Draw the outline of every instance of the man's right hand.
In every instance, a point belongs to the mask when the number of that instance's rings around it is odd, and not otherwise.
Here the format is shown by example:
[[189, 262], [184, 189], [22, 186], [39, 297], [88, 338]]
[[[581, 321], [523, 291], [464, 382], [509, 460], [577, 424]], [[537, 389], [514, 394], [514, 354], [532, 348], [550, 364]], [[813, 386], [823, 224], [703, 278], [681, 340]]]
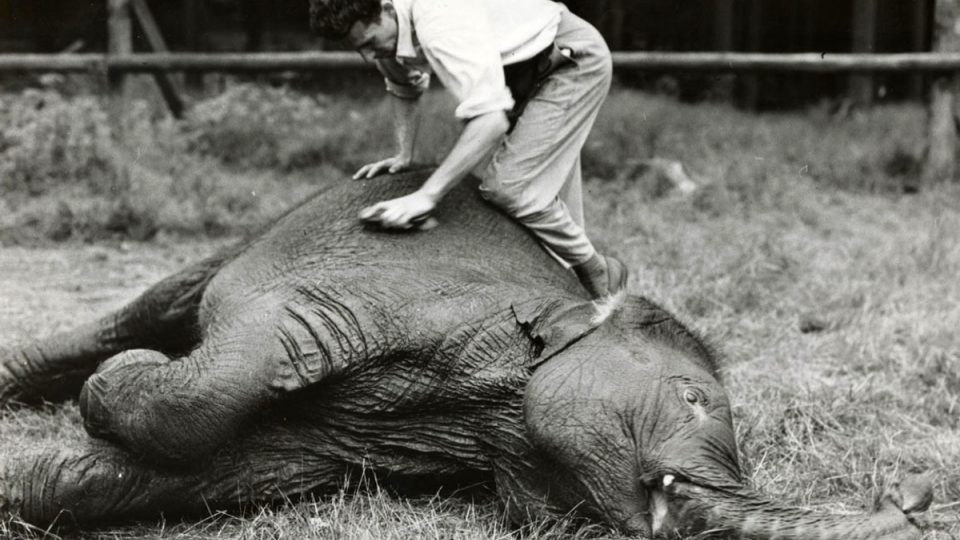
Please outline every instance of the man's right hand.
[[352, 177], [354, 179], [368, 179], [382, 173], [396, 173], [408, 170], [411, 166], [413, 160], [399, 156], [394, 156], [379, 161], [362, 166]]

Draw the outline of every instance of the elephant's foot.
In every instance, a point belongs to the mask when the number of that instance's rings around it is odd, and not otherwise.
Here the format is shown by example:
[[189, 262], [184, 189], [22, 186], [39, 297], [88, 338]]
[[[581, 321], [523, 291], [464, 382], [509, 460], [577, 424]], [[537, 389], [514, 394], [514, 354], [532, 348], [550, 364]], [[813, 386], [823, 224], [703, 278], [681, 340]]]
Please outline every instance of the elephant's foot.
[[[78, 469], [71, 464], [79, 464], [78, 455], [68, 449], [33, 446], [25, 448], [5, 448], [0, 450], [5, 457], [0, 461], [0, 520], [15, 525], [19, 522], [46, 527], [55, 524], [62, 524], [70, 520], [72, 508], [84, 499], [89, 482], [84, 482], [80, 475], [70, 473], [71, 469]], [[86, 473], [87, 465], [82, 465], [78, 468]]]
[[19, 521], [38, 527], [84, 527], [106, 523], [116, 523], [135, 518], [205, 514], [211, 510], [232, 509], [251, 502], [286, 500], [319, 488], [339, 486], [345, 473], [343, 464], [315, 452], [315, 441], [303, 438], [304, 427], [276, 426], [252, 438], [243, 440], [187, 471], [150, 466], [109, 442], [94, 440], [72, 441], [47, 441], [24, 448], [0, 442], [0, 520], [12, 523]]
[[95, 437], [115, 442], [133, 454], [150, 462], [172, 464], [192, 462], [209, 456], [238, 434], [250, 416], [259, 410], [270, 389], [251, 363], [238, 362], [232, 366], [220, 359], [210, 360], [201, 349], [188, 357], [174, 361], [158, 351], [139, 349], [124, 352], [104, 362], [98, 371], [87, 380], [80, 395], [80, 409], [88, 433]]
[[153, 371], [168, 364], [171, 360], [161, 353], [147, 350], [133, 350], [118, 355], [103, 363], [99, 370], [86, 381], [79, 395], [79, 407], [84, 420], [84, 426], [90, 435], [103, 439], [124, 442], [118, 434], [123, 432], [125, 421], [131, 420], [114, 413], [118, 407], [118, 402], [133, 397], [126, 394], [136, 389], [130, 383], [147, 369]]
[[20, 521], [41, 528], [86, 526], [133, 517], [155, 516], [162, 512], [180, 513], [197, 505], [195, 494], [189, 489], [197, 484], [194, 476], [163, 472], [150, 468], [108, 442], [93, 441], [47, 442], [26, 448], [0, 448], [0, 502], [3, 520], [14, 523]]
[[180, 450], [188, 443], [178, 444], [178, 438], [189, 431], [185, 425], [176, 430], [171, 424], [184, 421], [184, 411], [177, 408], [191, 406], [185, 402], [176, 403], [179, 382], [173, 379], [176, 374], [170, 369], [171, 361], [165, 354], [150, 350], [131, 350], [120, 354], [104, 362], [96, 373], [89, 377], [80, 393], [79, 406], [86, 430], [91, 436], [117, 443], [134, 453], [154, 461], [181, 461], [191, 456], [181, 454]]

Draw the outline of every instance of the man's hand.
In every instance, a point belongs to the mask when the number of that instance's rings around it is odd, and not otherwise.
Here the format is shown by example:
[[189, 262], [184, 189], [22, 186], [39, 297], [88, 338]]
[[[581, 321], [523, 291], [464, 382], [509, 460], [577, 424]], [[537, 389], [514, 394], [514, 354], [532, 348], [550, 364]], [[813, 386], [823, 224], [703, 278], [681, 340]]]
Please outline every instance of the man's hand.
[[419, 190], [406, 196], [386, 201], [379, 202], [360, 211], [359, 218], [364, 222], [376, 223], [385, 228], [393, 228], [408, 229], [414, 227], [417, 222], [425, 220], [434, 209], [437, 204], [432, 197]]
[[398, 155], [369, 164], [363, 166], [353, 175], [352, 179], [369, 179], [385, 171], [392, 174], [393, 173], [401, 172], [410, 168], [412, 161], [411, 159], [402, 157]]

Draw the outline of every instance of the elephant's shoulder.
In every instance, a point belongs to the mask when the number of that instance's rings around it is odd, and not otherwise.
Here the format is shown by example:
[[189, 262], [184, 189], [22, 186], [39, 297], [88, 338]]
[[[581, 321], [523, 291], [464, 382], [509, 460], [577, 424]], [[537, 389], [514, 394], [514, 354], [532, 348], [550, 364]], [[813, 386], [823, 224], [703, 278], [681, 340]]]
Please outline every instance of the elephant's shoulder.
[[278, 368], [274, 386], [282, 390], [291, 391], [306, 387], [358, 364], [380, 356], [395, 347], [403, 333], [391, 315], [379, 302], [361, 295], [320, 283], [294, 285], [285, 295], [283, 303], [276, 311], [273, 330], [285, 353]]

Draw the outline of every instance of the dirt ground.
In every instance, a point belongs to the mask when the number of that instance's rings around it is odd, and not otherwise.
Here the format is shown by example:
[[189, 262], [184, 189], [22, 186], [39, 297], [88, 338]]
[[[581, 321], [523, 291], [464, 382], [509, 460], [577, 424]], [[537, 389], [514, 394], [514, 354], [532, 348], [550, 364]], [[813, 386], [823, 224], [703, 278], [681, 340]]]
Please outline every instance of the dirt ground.
[[4, 344], [47, 335], [72, 328], [106, 314], [130, 301], [152, 284], [180, 268], [213, 252], [229, 241], [185, 241], [163, 240], [146, 244], [122, 242], [111, 245], [62, 245], [40, 248], [0, 247], [0, 343]]

